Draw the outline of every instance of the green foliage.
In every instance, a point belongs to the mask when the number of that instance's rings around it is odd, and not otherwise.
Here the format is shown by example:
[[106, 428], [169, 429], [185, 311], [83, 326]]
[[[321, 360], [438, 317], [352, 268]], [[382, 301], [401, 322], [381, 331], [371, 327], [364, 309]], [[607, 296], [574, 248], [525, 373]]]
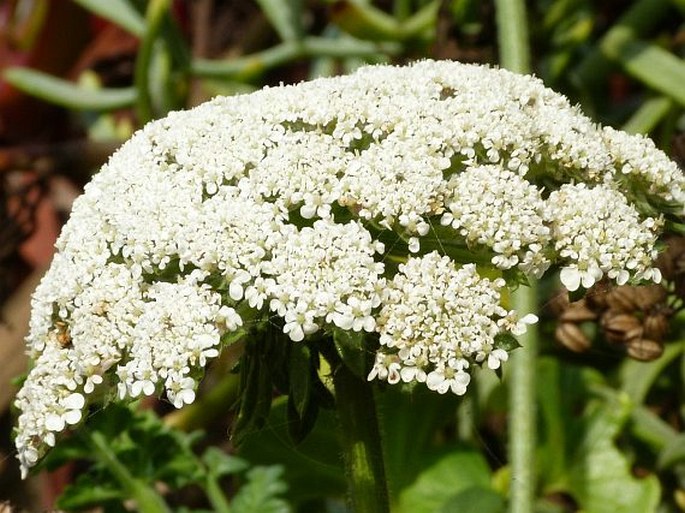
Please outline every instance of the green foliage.
[[136, 99], [136, 92], [134, 88], [111, 89], [88, 89], [63, 79], [56, 78], [45, 73], [27, 68], [7, 68], [2, 75], [3, 79], [15, 87], [44, 100], [65, 107], [76, 110], [95, 110], [104, 111], [124, 108], [132, 105]]
[[[281, 497], [288, 488], [282, 478], [283, 468], [278, 466], [253, 467], [245, 460], [229, 455], [215, 447], [209, 447], [199, 457], [193, 448], [202, 436], [198, 433], [187, 434], [169, 428], [151, 411], [139, 411], [120, 405], [112, 405], [92, 416], [87, 429], [61, 443], [52, 451], [43, 464], [51, 469], [73, 460], [85, 460], [90, 462], [89, 468], [64, 490], [57, 503], [58, 507], [67, 511], [81, 510], [99, 506], [107, 512], [123, 511], [125, 501], [133, 499], [141, 511], [164, 511], [168, 506], [154, 488], [161, 482], [171, 491], [182, 490], [190, 486], [196, 486], [203, 490], [215, 510], [237, 513], [253, 513], [258, 512], [287, 513], [291, 508]], [[229, 502], [219, 480], [227, 475], [243, 483]], [[156, 501], [159, 506], [156, 510], [143, 504], [146, 496]]]
[[240, 455], [255, 464], [279, 463], [284, 469], [284, 478], [289, 486], [286, 496], [294, 505], [329, 496], [342, 496], [345, 491], [345, 480], [338, 438], [338, 424], [334, 412], [327, 410], [322, 410], [313, 429], [303, 441], [295, 445], [289, 435], [288, 424], [287, 401], [284, 397], [275, 400], [268, 419], [263, 429], [246, 434], [240, 449]]
[[[542, 431], [538, 448], [540, 465], [541, 487], [549, 491], [570, 493], [585, 511], [601, 513], [606, 512], [656, 511], [661, 491], [657, 478], [653, 475], [637, 479], [630, 472], [630, 461], [625, 453], [620, 452], [615, 444], [618, 435], [623, 431], [630, 416], [631, 405], [627, 397], [618, 396], [587, 400], [593, 388], [606, 386], [601, 375], [593, 371], [568, 365], [561, 366], [557, 360], [546, 358], [540, 361], [538, 368], [541, 385], [538, 390], [538, 401], [542, 408]], [[579, 408], [583, 414], [578, 415]]]
[[102, 17], [127, 30], [138, 37], [142, 37], [145, 31], [145, 21], [143, 17], [129, 0], [108, 0], [106, 3], [98, 0], [73, 0], [88, 10]]
[[[473, 450], [441, 448], [440, 454], [433, 463], [428, 464], [413, 483], [402, 491], [399, 497], [397, 511], [401, 513], [436, 513], [442, 511], [458, 511], [454, 508], [464, 500], [463, 493], [473, 489], [486, 490], [486, 494], [492, 498], [493, 494], [503, 502], [501, 498], [489, 487], [490, 477], [490, 471], [484, 457], [480, 452]], [[474, 512], [480, 510], [470, 509]]]

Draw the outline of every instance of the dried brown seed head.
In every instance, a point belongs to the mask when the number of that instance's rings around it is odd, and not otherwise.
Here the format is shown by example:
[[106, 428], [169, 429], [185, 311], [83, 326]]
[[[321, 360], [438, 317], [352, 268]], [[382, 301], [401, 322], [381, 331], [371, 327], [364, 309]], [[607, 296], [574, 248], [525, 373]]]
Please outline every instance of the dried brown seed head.
[[577, 324], [570, 322], [562, 322], [557, 325], [555, 332], [555, 337], [557, 341], [570, 350], [578, 353], [586, 351], [591, 345], [590, 341]]
[[642, 338], [633, 338], [628, 341], [625, 346], [626, 348], [626, 353], [631, 357], [637, 360], [644, 361], [651, 361], [657, 359], [663, 354], [664, 348], [663, 343], [658, 342], [650, 339]]

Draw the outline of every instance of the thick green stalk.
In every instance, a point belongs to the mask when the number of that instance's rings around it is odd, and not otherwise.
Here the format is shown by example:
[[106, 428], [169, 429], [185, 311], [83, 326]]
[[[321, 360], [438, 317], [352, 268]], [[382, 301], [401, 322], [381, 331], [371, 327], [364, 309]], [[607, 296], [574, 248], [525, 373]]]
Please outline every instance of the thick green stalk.
[[380, 432], [374, 396], [371, 385], [354, 374], [340, 359], [334, 349], [330, 348], [326, 353], [326, 358], [331, 366], [337, 409], [341, 431], [341, 440], [348, 484], [350, 510], [356, 513], [389, 513], [389, 498], [385, 473]]
[[498, 35], [499, 60], [502, 67], [512, 71], [525, 74], [531, 72], [529, 42], [527, 18], [524, 0], [495, 0]]
[[118, 460], [116, 456], [111, 450], [104, 436], [98, 432], [89, 432], [83, 429], [84, 435], [88, 437], [91, 446], [99, 461], [103, 463], [135, 503], [137, 511], [141, 513], [170, 513], [171, 511], [161, 496], [157, 493], [145, 483], [133, 476], [125, 466]]

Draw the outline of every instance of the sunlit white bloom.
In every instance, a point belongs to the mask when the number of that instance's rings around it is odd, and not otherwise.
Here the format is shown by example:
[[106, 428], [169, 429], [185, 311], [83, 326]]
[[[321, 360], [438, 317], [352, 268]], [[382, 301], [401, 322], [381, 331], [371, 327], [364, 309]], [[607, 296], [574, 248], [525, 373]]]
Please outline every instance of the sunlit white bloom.
[[548, 246], [550, 241], [550, 231], [543, 221], [544, 203], [539, 189], [514, 172], [495, 166], [468, 167], [464, 172], [452, 175], [448, 183], [449, 195], [446, 200], [447, 211], [441, 216], [441, 224], [452, 227], [471, 245], [481, 245], [492, 249], [495, 254], [491, 263], [504, 270], [517, 266], [539, 278], [551, 263], [542, 250]]
[[470, 377], [467, 371], [470, 362], [481, 362], [487, 358], [490, 368], [497, 362], [507, 360], [500, 349], [492, 358], [488, 358], [493, 350], [497, 350], [497, 336], [502, 333], [525, 331], [525, 325], [538, 321], [534, 315], [528, 315], [519, 320], [515, 312], [509, 312], [500, 305], [500, 288], [504, 285], [500, 280], [492, 281], [479, 276], [471, 263], [458, 269], [448, 257], [441, 257], [436, 251], [419, 258], [411, 258], [399, 267], [399, 272], [387, 286], [377, 324], [380, 344], [375, 365], [367, 379], [390, 379], [390, 365], [395, 366], [401, 380], [423, 382], [432, 390], [445, 393], [449, 390], [458, 395], [465, 393]]
[[120, 149], [85, 188], [59, 238], [55, 259], [33, 297], [28, 348], [34, 364], [16, 400], [18, 416], [16, 445], [23, 474], [38, 461], [60, 432], [84, 418], [89, 396], [110, 385], [121, 399], [165, 393], [176, 408], [193, 402], [200, 372], [233, 337], [224, 336], [265, 320], [278, 325], [293, 343], [335, 329], [378, 334], [381, 346], [368, 377], [394, 383], [419, 382], [440, 393], [465, 393], [473, 363], [497, 369], [508, 356], [498, 344], [498, 335], [522, 333], [533, 318], [506, 311], [499, 303], [504, 281], [483, 279], [467, 256], [478, 252], [477, 261], [539, 277], [551, 266], [561, 266], [561, 280], [570, 289], [588, 287], [605, 276], [618, 282], [661, 279], [652, 263], [661, 221], [642, 215], [645, 200], [681, 213], [685, 197], [683, 173], [647, 139], [599, 127], [535, 78], [492, 68], [444, 61], [421, 61], [406, 67], [370, 66], [351, 75], [264, 89], [249, 95], [221, 98], [148, 124]]
[[637, 211], [619, 191], [603, 185], [589, 187], [582, 183], [573, 185], [567, 184], [551, 193], [546, 203], [545, 218], [551, 224], [555, 248], [564, 266], [561, 271], [561, 281], [568, 290], [577, 290], [581, 285], [585, 288], [591, 287], [605, 275], [623, 284], [630, 278], [637, 280], [648, 279], [659, 282], [660, 274], [654, 273], [653, 262], [657, 255], [655, 245], [660, 224], [653, 218], [641, 219]]

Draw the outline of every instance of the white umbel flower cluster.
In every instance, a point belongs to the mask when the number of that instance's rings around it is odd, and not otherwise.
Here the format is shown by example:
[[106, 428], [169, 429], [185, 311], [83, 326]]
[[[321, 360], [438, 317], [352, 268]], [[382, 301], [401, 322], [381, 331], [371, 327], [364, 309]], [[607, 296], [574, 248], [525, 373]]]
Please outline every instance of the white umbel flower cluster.
[[606, 275], [622, 286], [631, 278], [658, 281], [662, 279], [659, 269], [651, 266], [657, 255], [655, 247], [659, 225], [653, 218], [647, 218], [641, 221], [638, 213], [619, 192], [604, 186], [589, 187], [582, 183], [574, 185], [566, 184], [548, 197], [546, 216], [551, 223], [556, 250], [560, 256], [568, 262], [562, 269], [560, 274], [562, 282], [568, 290], [575, 291], [581, 286], [589, 288]]
[[[499, 333], [518, 333], [533, 319], [499, 307], [500, 280], [480, 279], [472, 262], [487, 266], [490, 273], [542, 275], [550, 266], [561, 267], [566, 285], [590, 285], [604, 275], [619, 281], [660, 278], [651, 266], [660, 220], [646, 217], [664, 202], [682, 213], [685, 177], [650, 141], [599, 127], [536, 79], [482, 66], [425, 60], [406, 67], [366, 67], [351, 75], [262, 90], [249, 95], [216, 99], [187, 112], [178, 112], [146, 126], [118, 151], [86, 187], [57, 243], [58, 254], [35, 294], [28, 345], [34, 364], [16, 400], [19, 414], [16, 443], [23, 471], [34, 465], [61, 430], [80, 421], [91, 393], [112, 389], [121, 399], [162, 393], [178, 408], [193, 401], [203, 366], [218, 355], [229, 334], [269, 319], [295, 344], [314, 332], [326, 335], [333, 328], [378, 334], [382, 343], [370, 378], [424, 382], [432, 390], [464, 393], [474, 363], [496, 369], [508, 354], [494, 341]], [[406, 262], [407, 250], [418, 255]]]
[[516, 327], [519, 334], [524, 333], [523, 324], [516, 322], [516, 313], [505, 310], [500, 304], [500, 289], [506, 285], [503, 279], [492, 281], [479, 277], [474, 264], [467, 264], [458, 269], [450, 258], [433, 251], [423, 257], [410, 259], [399, 267], [399, 271], [383, 292], [383, 305], [378, 316], [381, 349], [377, 354], [369, 379], [380, 378], [392, 384], [401, 381], [426, 383], [429, 389], [444, 393], [449, 390], [458, 395], [464, 394], [470, 381], [469, 366], [488, 358], [488, 367], [495, 369], [508, 358], [508, 353], [497, 346], [495, 337]]
[[542, 251], [550, 242], [550, 229], [543, 222], [544, 203], [539, 189], [517, 174], [496, 166], [469, 167], [464, 172], [452, 176], [448, 184], [450, 195], [446, 202], [448, 210], [441, 218], [441, 224], [450, 226], [459, 232], [470, 244], [474, 243], [487, 246], [495, 252], [491, 263], [502, 269], [509, 269], [518, 265], [526, 272], [540, 278], [551, 263]]

